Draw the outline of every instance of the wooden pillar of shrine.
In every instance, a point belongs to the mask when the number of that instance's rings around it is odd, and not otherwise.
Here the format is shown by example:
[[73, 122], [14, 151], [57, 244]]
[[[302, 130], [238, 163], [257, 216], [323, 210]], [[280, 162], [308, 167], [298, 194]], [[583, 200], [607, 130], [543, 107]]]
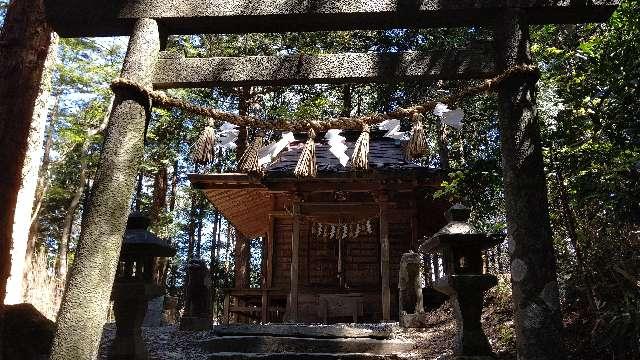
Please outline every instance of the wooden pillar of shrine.
[[[95, 178], [91, 196], [83, 216], [83, 225], [74, 264], [70, 272], [66, 290], [57, 321], [56, 333], [50, 358], [55, 360], [74, 359], [92, 359], [97, 351], [108, 306], [126, 224], [130, 209], [129, 207], [139, 166], [143, 156], [145, 124], [150, 115], [150, 103], [148, 98], [130, 90], [121, 90], [116, 93]], [[159, 27], [155, 20], [142, 18], [135, 22], [120, 77], [138, 82], [147, 87], [151, 87], [153, 73], [160, 47]]]
[[299, 258], [300, 236], [300, 227], [301, 223], [300, 208], [300, 204], [299, 200], [295, 200], [293, 206], [292, 212], [293, 212], [292, 238], [291, 249], [291, 262], [290, 269], [291, 273], [290, 278], [290, 285], [289, 306], [288, 310], [289, 314], [289, 320], [296, 323], [299, 319], [298, 314], [298, 296], [299, 274]]
[[382, 321], [389, 321], [391, 318], [390, 308], [391, 310], [390, 301], [391, 297], [390, 290], [390, 262], [389, 258], [390, 254], [389, 241], [389, 225], [388, 220], [389, 210], [388, 195], [385, 191], [378, 194], [379, 212], [379, 225], [380, 247], [380, 260], [381, 282]]
[[[544, 171], [540, 130], [535, 103], [535, 85], [538, 77], [532, 73], [512, 77], [503, 82], [498, 91], [498, 108], [507, 222], [508, 226], [508, 245], [512, 260], [511, 272], [518, 358], [523, 359], [549, 360], [566, 358], [562, 341], [561, 331], [562, 327], [556, 271], [556, 263], [549, 217], [547, 191]], [[496, 33], [497, 65], [500, 72], [518, 65], [531, 63], [529, 47], [529, 32], [524, 11], [516, 9], [504, 10], [497, 23]]]

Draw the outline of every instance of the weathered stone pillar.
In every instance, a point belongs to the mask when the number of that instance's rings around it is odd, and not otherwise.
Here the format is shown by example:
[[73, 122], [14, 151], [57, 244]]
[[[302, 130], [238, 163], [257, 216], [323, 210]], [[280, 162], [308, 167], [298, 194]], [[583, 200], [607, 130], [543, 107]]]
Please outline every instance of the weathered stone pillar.
[[[565, 358], [561, 334], [562, 328], [554, 251], [548, 209], [547, 191], [544, 172], [540, 131], [535, 106], [535, 86], [537, 78], [533, 75], [514, 76], [501, 84], [498, 95], [498, 105], [507, 221], [508, 225], [508, 244], [512, 259], [511, 268], [516, 333], [519, 359], [558, 360]], [[521, 10], [512, 9], [503, 13], [496, 30], [497, 64], [501, 71], [519, 64], [530, 63], [528, 26]]]
[[[137, 171], [143, 155], [143, 141], [145, 125], [150, 113], [148, 100], [133, 92], [123, 91], [117, 94], [107, 129], [101, 156], [93, 187], [93, 192], [83, 217], [82, 229], [74, 265], [71, 271], [58, 319], [51, 360], [77, 359], [82, 360], [95, 358], [104, 323], [126, 223]], [[160, 46], [158, 26], [155, 20], [141, 18], [134, 26], [121, 76], [151, 86], [152, 75]]]

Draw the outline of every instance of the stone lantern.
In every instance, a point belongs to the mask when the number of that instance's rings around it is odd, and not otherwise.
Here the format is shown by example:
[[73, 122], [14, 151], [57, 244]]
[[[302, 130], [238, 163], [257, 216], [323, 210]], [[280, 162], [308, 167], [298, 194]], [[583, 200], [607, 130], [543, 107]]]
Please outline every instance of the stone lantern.
[[111, 359], [129, 359], [140, 360], [148, 358], [146, 347], [142, 338], [141, 326], [146, 313], [148, 300], [163, 295], [169, 258], [176, 254], [176, 250], [169, 245], [167, 241], [156, 236], [147, 230], [150, 219], [138, 212], [134, 212], [129, 216], [123, 242], [115, 280], [111, 297], [114, 302], [114, 313], [116, 321], [116, 333], [111, 352]]
[[445, 214], [449, 223], [430, 238], [420, 245], [420, 252], [425, 253], [442, 253], [444, 273], [434, 284], [435, 289], [449, 296], [455, 315], [457, 323], [457, 333], [454, 352], [456, 359], [490, 359], [495, 357], [488, 340], [481, 326], [481, 316], [485, 291], [498, 284], [496, 276], [483, 273], [482, 258], [482, 250], [495, 246], [503, 241], [504, 235], [478, 233], [468, 222], [470, 215], [470, 209], [458, 204], [450, 208]]

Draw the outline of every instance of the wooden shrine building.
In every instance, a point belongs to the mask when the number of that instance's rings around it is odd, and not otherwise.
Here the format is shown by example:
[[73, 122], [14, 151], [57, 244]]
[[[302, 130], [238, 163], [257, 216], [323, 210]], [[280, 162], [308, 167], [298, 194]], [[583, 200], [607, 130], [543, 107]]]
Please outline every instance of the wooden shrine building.
[[[207, 197], [237, 229], [249, 238], [264, 236], [262, 289], [229, 289], [225, 312], [232, 311], [263, 321], [323, 322], [344, 320], [355, 321], [375, 321], [397, 319], [397, 295], [399, 264], [402, 254], [417, 249], [418, 239], [433, 233], [445, 223], [443, 215], [446, 203], [434, 200], [432, 195], [440, 183], [438, 170], [422, 167], [406, 161], [401, 144], [395, 140], [383, 137], [384, 132], [372, 131], [368, 171], [359, 173], [342, 166], [329, 151], [329, 146], [320, 142], [316, 145], [318, 173], [317, 178], [297, 178], [292, 174], [305, 139], [299, 137], [266, 170], [265, 175], [260, 178], [244, 174], [190, 175], [192, 186], [204, 191]], [[357, 133], [345, 132], [348, 153], [352, 151]]]

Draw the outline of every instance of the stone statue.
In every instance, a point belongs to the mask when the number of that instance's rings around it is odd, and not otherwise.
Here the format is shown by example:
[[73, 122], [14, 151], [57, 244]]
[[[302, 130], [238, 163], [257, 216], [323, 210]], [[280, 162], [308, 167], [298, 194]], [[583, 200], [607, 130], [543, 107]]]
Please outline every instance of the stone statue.
[[187, 279], [185, 299], [185, 310], [180, 325], [180, 330], [190, 330], [197, 331], [210, 329], [212, 322], [212, 318], [211, 295], [209, 271], [205, 261], [200, 259], [194, 259], [189, 262], [187, 269]]
[[400, 325], [404, 327], [425, 327], [425, 316], [423, 303], [422, 268], [422, 263], [421, 254], [412, 251], [402, 255], [400, 266], [399, 281], [398, 285], [399, 289], [399, 303]]

